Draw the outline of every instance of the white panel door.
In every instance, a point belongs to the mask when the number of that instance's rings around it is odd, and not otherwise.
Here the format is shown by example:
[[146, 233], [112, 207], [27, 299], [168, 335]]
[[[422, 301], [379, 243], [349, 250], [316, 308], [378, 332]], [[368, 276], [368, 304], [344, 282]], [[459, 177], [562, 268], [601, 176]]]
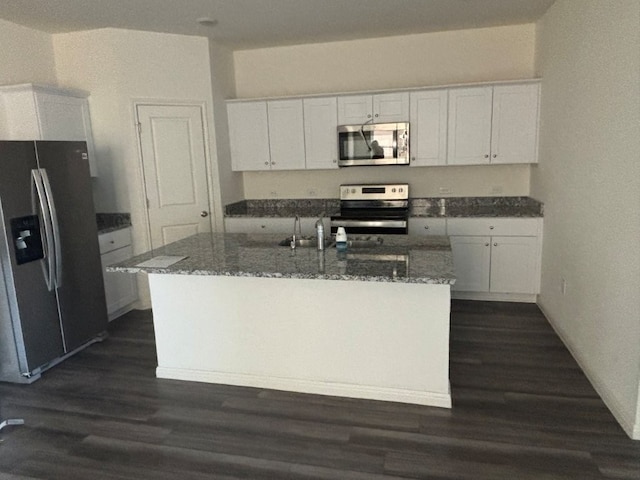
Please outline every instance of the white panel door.
[[338, 125], [357, 125], [373, 121], [372, 112], [372, 95], [357, 95], [355, 96], [344, 96], [338, 97]]
[[491, 153], [491, 163], [537, 163], [538, 117], [539, 84], [530, 85], [500, 86], [494, 87]]
[[306, 155], [306, 169], [327, 169], [338, 168], [337, 161], [337, 101], [336, 97], [323, 97], [319, 98], [308, 98], [303, 100], [304, 118], [305, 151]]
[[446, 158], [448, 94], [447, 90], [430, 90], [421, 92], [411, 92], [410, 97], [410, 113], [411, 166], [425, 166], [446, 165]]
[[537, 293], [537, 258], [538, 254], [536, 237], [496, 236], [492, 238], [491, 257], [491, 272], [490, 291], [498, 293]]
[[489, 292], [490, 267], [491, 255], [490, 237], [476, 236], [450, 236], [455, 273], [456, 279], [456, 283], [452, 286], [452, 290], [460, 291]]
[[267, 104], [263, 101], [250, 102], [228, 103], [227, 108], [232, 170], [237, 171], [260, 170], [271, 170], [271, 160], [269, 146], [269, 131], [267, 111]]
[[305, 156], [303, 107], [301, 99], [271, 101], [267, 102], [270, 155], [272, 170], [297, 170], [305, 168]]
[[492, 113], [492, 87], [473, 87], [475, 88], [454, 89], [450, 90], [449, 95], [448, 154], [447, 158], [448, 164], [488, 164], [490, 160]]
[[409, 121], [409, 94], [406, 92], [399, 93], [379, 94], [373, 96], [373, 123], [382, 123], [405, 122]]
[[205, 135], [201, 108], [197, 106], [165, 105], [138, 105], [136, 109], [140, 126], [140, 140], [147, 198], [152, 248], [156, 248], [197, 233], [212, 231], [211, 227], [205, 149]]

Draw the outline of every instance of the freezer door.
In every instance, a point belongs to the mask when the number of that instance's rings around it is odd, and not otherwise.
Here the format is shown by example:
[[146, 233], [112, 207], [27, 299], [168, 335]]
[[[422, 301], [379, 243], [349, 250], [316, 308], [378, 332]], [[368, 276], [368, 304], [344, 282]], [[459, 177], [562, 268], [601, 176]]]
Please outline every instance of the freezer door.
[[[28, 373], [56, 358], [64, 353], [57, 302], [55, 291], [47, 288], [46, 280], [48, 256], [43, 252], [39, 255], [36, 236], [44, 237], [43, 226], [46, 220], [39, 208], [37, 198], [32, 198], [33, 184], [32, 171], [37, 168], [33, 142], [10, 142], [2, 141], [0, 145], [0, 263], [7, 288], [0, 295], [6, 295], [10, 316], [1, 316], [0, 321], [12, 324], [13, 338], [0, 338], [0, 348], [4, 347], [4, 342], [15, 342], [18, 353], [19, 373]], [[33, 231], [33, 237], [29, 237], [35, 214], [40, 232]], [[25, 245], [32, 249], [31, 258], [23, 252]], [[23, 222], [22, 229], [16, 228]]]
[[44, 178], [48, 178], [48, 185], [54, 205], [53, 216], [57, 218], [57, 225], [54, 229], [59, 255], [57, 259], [56, 276], [57, 292], [64, 337], [67, 351], [72, 351], [105, 330], [108, 322], [103, 280], [98, 241], [96, 218], [94, 210], [90, 176], [85, 142], [37, 141], [36, 145], [38, 162]]

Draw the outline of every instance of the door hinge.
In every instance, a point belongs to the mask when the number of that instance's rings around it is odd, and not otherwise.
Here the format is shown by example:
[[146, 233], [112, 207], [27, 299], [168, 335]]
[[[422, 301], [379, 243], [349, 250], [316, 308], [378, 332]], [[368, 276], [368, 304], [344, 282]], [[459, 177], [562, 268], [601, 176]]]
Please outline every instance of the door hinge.
[[136, 122], [136, 126], [139, 136], [141, 133], [141, 124], [139, 121], [137, 124]]

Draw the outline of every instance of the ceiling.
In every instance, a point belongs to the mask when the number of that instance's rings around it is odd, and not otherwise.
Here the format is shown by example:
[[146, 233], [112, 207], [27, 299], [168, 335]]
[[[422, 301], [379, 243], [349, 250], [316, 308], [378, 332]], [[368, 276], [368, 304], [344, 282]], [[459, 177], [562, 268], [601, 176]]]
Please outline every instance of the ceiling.
[[[0, 18], [18, 24], [49, 33], [60, 33], [109, 27], [191, 35], [206, 36], [234, 50], [298, 44], [325, 42], [485, 27], [531, 23], [538, 20], [556, 0], [35, 0], [0, 0]], [[208, 26], [200, 25], [196, 20], [203, 17], [211, 19], [213, 24]]]

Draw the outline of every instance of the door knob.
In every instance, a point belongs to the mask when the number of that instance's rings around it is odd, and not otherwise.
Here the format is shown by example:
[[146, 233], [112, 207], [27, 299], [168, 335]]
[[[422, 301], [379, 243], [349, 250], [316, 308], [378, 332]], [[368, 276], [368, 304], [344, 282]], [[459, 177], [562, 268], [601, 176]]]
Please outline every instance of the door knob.
[[202, 211], [200, 214], [201, 218], [202, 216], [203, 218], [208, 216], [208, 212], [206, 211]]

